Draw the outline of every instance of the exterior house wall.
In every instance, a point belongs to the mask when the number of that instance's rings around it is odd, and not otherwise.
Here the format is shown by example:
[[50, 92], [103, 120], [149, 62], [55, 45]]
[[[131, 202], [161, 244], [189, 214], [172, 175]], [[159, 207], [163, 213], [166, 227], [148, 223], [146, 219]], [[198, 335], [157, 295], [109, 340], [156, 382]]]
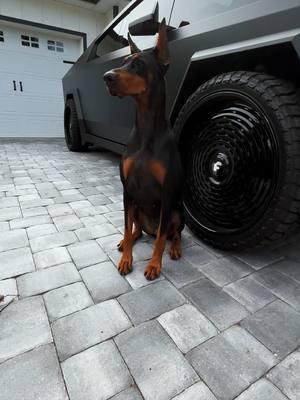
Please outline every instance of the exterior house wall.
[[7, 16], [50, 25], [57, 27], [87, 33], [87, 44], [89, 45], [104, 28], [110, 20], [112, 15], [109, 11], [105, 14], [100, 13], [75, 5], [71, 5], [53, 0], [0, 0], [0, 14]]

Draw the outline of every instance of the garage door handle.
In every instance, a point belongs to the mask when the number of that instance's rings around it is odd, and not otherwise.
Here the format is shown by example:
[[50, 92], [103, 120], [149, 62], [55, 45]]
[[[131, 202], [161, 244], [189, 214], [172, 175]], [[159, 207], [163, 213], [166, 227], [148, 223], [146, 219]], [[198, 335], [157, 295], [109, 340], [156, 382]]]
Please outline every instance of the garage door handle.
[[20, 86], [20, 91], [23, 92], [23, 86], [21, 81], [19, 82]]
[[14, 91], [18, 90], [16, 88], [16, 82], [17, 81], [13, 80]]

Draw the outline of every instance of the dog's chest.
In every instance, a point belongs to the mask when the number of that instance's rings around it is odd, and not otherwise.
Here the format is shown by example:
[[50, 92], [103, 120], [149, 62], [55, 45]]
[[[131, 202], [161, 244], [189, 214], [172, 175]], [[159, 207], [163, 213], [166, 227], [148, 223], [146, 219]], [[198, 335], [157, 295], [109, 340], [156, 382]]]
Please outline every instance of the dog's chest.
[[130, 166], [124, 174], [124, 185], [128, 194], [134, 201], [136, 205], [142, 209], [154, 210], [159, 206], [161, 197], [163, 179], [164, 177], [163, 167], [151, 160], [143, 160], [137, 159], [132, 161]]

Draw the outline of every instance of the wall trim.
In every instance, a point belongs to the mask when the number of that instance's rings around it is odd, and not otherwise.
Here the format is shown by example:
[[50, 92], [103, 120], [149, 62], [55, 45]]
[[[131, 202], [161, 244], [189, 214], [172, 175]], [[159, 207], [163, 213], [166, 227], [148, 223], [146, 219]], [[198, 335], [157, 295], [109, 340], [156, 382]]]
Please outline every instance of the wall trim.
[[57, 32], [61, 32], [63, 33], [70, 34], [81, 37], [83, 40], [83, 50], [84, 52], [87, 48], [87, 34], [83, 32], [76, 31], [58, 27], [57, 26], [49, 25], [32, 21], [26, 20], [21, 19], [0, 14], [0, 20], [15, 23], [31, 26], [43, 29], [50, 30]]

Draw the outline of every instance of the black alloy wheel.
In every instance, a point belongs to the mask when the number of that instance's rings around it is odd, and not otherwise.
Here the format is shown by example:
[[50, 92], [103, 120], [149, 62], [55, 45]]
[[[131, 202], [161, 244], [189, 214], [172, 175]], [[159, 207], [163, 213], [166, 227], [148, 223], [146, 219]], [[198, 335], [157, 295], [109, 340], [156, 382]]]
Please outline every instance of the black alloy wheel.
[[255, 246], [260, 243], [269, 243], [282, 238], [297, 225], [300, 195], [300, 107], [295, 88], [289, 83], [267, 75], [250, 72], [232, 72], [215, 77], [200, 87], [187, 101], [178, 117], [175, 126], [175, 134], [180, 137], [179, 143], [186, 175], [186, 183], [184, 205], [188, 224], [193, 231], [212, 245], [226, 249], [238, 249]]

